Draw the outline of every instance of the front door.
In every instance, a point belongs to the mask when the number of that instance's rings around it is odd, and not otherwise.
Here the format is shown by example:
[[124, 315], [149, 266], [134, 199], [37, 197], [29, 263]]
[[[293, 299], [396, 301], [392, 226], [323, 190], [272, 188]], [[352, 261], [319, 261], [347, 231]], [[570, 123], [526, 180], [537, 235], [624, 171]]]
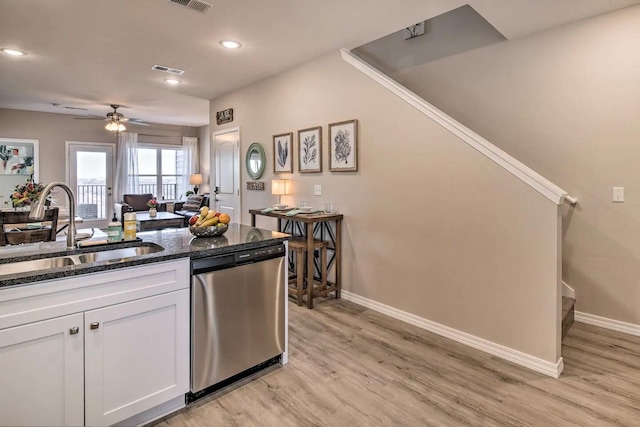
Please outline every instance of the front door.
[[69, 167], [68, 172], [68, 183], [73, 190], [76, 198], [76, 215], [82, 218], [82, 223], [77, 228], [106, 228], [113, 214], [115, 208], [112, 195], [114, 170], [114, 146], [110, 144], [87, 143], [77, 142], [69, 142], [67, 146]]
[[240, 179], [239, 128], [234, 129], [226, 130], [213, 133], [213, 146], [215, 170], [215, 181], [214, 186], [215, 192], [212, 196], [211, 206], [218, 212], [227, 213], [231, 218], [232, 223], [241, 223], [240, 195]]

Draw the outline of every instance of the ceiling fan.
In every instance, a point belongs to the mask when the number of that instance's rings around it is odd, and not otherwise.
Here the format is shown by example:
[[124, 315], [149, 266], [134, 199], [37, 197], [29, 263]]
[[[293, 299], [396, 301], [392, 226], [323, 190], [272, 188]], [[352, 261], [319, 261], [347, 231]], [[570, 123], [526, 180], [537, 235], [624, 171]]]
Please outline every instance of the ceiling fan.
[[122, 113], [117, 112], [117, 109], [121, 106], [116, 104], [110, 104], [111, 108], [113, 108], [113, 112], [106, 113], [106, 118], [101, 116], [93, 115], [89, 115], [93, 117], [80, 117], [75, 119], [94, 120], [103, 120], [108, 122], [105, 127], [105, 129], [115, 132], [120, 132], [126, 130], [124, 123], [126, 123], [143, 126], [149, 126], [150, 124], [146, 123], [140, 119], [131, 118], [131, 119], [126, 118]]

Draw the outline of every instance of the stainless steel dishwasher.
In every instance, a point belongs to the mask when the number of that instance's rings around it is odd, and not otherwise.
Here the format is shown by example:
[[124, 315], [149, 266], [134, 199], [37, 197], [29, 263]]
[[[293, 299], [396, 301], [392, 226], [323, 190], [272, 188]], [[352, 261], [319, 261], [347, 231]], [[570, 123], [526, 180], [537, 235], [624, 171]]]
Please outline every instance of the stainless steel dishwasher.
[[217, 256], [192, 260], [191, 343], [191, 371], [192, 375], [191, 390], [194, 394], [243, 372], [283, 353], [285, 349], [285, 250], [283, 244]]

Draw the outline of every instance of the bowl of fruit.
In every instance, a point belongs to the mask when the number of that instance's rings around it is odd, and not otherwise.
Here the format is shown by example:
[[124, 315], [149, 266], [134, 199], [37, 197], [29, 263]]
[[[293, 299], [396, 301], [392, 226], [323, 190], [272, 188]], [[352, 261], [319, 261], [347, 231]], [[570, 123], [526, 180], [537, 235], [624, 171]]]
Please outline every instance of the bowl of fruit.
[[223, 235], [228, 229], [228, 224], [231, 219], [228, 214], [217, 212], [205, 206], [200, 209], [200, 213], [192, 217], [189, 222], [189, 230], [195, 237], [214, 237]]

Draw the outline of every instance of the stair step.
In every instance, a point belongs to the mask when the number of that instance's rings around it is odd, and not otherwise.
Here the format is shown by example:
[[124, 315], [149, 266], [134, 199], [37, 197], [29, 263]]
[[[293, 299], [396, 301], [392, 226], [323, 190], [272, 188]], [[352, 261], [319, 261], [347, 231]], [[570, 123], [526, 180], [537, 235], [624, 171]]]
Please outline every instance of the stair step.
[[562, 339], [564, 339], [574, 322], [574, 306], [576, 301], [574, 298], [562, 297]]

